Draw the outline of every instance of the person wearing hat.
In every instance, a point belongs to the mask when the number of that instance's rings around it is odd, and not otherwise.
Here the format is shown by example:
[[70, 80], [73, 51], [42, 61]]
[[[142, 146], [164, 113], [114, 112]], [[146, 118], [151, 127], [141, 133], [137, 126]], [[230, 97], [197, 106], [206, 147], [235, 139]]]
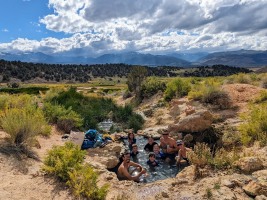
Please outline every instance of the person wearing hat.
[[178, 152], [178, 156], [176, 156], [176, 164], [179, 165], [183, 159], [184, 160], [185, 160], [188, 165], [190, 164], [190, 163], [187, 157], [187, 151], [192, 150], [190, 149], [185, 147], [184, 142], [181, 140], [177, 140], [176, 144], [177, 142]]
[[178, 151], [176, 142], [173, 138], [169, 137], [169, 131], [166, 129], [165, 128], [162, 132], [162, 135], [160, 139], [160, 147], [162, 150], [162, 151], [166, 157], [166, 162], [175, 161], [175, 157], [177, 152]]

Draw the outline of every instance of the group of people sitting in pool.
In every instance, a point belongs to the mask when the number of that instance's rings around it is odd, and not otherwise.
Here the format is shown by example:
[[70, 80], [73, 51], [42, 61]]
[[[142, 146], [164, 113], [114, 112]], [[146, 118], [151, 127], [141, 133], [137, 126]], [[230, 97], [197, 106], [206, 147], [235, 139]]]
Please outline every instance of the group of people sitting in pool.
[[[178, 166], [182, 163], [185, 163], [189, 165], [189, 161], [186, 154], [189, 149], [185, 147], [184, 143], [181, 139], [176, 141], [169, 136], [169, 131], [165, 129], [162, 131], [162, 135], [160, 139], [160, 144], [155, 142], [152, 136], [148, 138], [148, 142], [144, 148], [145, 151], [150, 152], [148, 156], [147, 164], [151, 167], [155, 167], [159, 165], [159, 160], [164, 160], [167, 162], [171, 162], [174, 163], [175, 161]], [[139, 164], [130, 160], [132, 156], [133, 160], [137, 157], [138, 153], [138, 147], [136, 143], [136, 139], [134, 134], [131, 130], [128, 135], [128, 142], [130, 151], [126, 151], [122, 156], [122, 160], [117, 173], [119, 179], [123, 180], [131, 180], [138, 181], [141, 175], [146, 175], [146, 170]], [[133, 175], [133, 171], [129, 171], [130, 167], [133, 167], [135, 172], [139, 171]]]

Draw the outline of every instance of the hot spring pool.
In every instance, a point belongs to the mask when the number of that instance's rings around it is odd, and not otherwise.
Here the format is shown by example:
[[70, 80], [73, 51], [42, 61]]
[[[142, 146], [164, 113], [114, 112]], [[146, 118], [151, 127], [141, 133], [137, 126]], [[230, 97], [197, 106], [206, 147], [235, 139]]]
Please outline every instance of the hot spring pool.
[[[152, 168], [147, 165], [148, 156], [149, 152], [146, 152], [144, 149], [145, 144], [146, 146], [147, 140], [147, 139], [143, 137], [136, 137], [136, 143], [138, 147], [139, 154], [137, 155], [136, 159], [131, 158], [131, 160], [135, 162], [140, 164], [142, 167], [146, 168], [149, 175], [145, 178], [144, 177], [144, 181], [141, 180], [141, 182], [145, 182], [147, 183], [165, 179], [172, 177], [175, 177], [177, 174], [181, 169], [178, 169], [178, 168], [175, 163], [171, 164], [167, 163], [163, 160], [158, 160], [160, 165]], [[128, 141], [126, 140], [124, 140], [125, 145], [128, 147]], [[155, 140], [158, 144], [160, 143], [159, 140]]]

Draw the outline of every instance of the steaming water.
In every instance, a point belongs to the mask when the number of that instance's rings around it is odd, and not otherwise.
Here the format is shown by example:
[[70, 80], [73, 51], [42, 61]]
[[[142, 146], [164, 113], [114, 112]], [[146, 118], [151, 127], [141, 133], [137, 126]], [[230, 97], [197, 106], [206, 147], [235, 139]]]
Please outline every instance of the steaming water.
[[[159, 166], [153, 167], [152, 168], [147, 165], [148, 156], [149, 152], [144, 151], [144, 147], [147, 143], [147, 139], [142, 137], [136, 137], [136, 144], [138, 145], [138, 149], [139, 153], [137, 156], [137, 159], [135, 159], [131, 158], [132, 161], [139, 163], [142, 167], [146, 168], [149, 175], [145, 178], [142, 180], [139, 181], [144, 182], [146, 182], [147, 183], [165, 179], [176, 176], [179, 170], [176, 165], [175, 163], [171, 164], [167, 163], [163, 160], [156, 160], [159, 161]], [[124, 141], [127, 146], [128, 146], [128, 141], [126, 140]], [[160, 143], [159, 140], [155, 140], [155, 142]]]

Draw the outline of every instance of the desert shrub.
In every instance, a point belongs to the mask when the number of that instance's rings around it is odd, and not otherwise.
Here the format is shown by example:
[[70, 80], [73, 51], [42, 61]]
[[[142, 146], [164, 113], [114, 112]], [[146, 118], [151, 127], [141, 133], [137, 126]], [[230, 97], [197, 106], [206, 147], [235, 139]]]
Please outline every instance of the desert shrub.
[[256, 141], [259, 141], [261, 145], [267, 145], [267, 111], [266, 113], [267, 107], [267, 103], [256, 106], [252, 106], [249, 114], [245, 114], [241, 117], [247, 122], [242, 124], [238, 127], [242, 135], [241, 138], [241, 142], [242, 140], [243, 144], [247, 145], [251, 144]]
[[201, 102], [209, 104], [211, 104], [217, 108], [222, 109], [226, 109], [230, 108], [232, 104], [229, 95], [227, 93], [219, 89], [213, 88], [211, 87], [207, 89], [205, 93], [203, 93], [203, 95], [201, 99]]
[[261, 87], [267, 89], [267, 77], [264, 77], [261, 81]]
[[67, 109], [63, 106], [56, 104], [54, 105], [50, 103], [45, 103], [43, 109], [46, 117], [50, 123], [55, 123], [59, 129], [67, 133], [68, 133], [74, 128], [78, 128], [82, 126], [83, 120], [79, 114], [78, 114], [70, 108], [67, 108]]
[[130, 115], [127, 125], [129, 128], [133, 128], [135, 132], [136, 132], [141, 129], [142, 129], [142, 126], [144, 122], [144, 120], [141, 115], [137, 114], [133, 114], [131, 117]]
[[0, 92], [3, 92], [13, 94], [20, 94], [18, 93], [31, 94], [36, 95], [40, 93], [40, 91], [44, 92], [48, 90], [49, 90], [49, 88], [43, 87], [26, 87], [24, 88], [2, 88], [1, 87]]
[[106, 184], [98, 189], [97, 183], [98, 175], [91, 166], [87, 165], [85, 165], [80, 169], [76, 169], [70, 172], [69, 173], [69, 179], [67, 183], [67, 184], [72, 190], [75, 196], [79, 198], [85, 197], [86, 199], [97, 200], [101, 200], [105, 199], [108, 189], [108, 184]]
[[10, 136], [10, 141], [16, 145], [29, 144], [33, 141], [34, 137], [39, 134], [48, 135], [49, 135], [51, 130], [47, 124], [42, 111], [34, 106], [29, 106], [22, 108], [11, 108], [6, 110], [3, 114], [0, 119], [1, 126], [5, 132], [7, 132]]
[[203, 167], [207, 165], [212, 167], [218, 169], [230, 168], [233, 167], [233, 163], [240, 158], [236, 149], [226, 151], [226, 150], [222, 148], [217, 150], [212, 154], [211, 150], [206, 143], [197, 143], [194, 147], [194, 151], [192, 151], [188, 152], [188, 157], [191, 163], [200, 167]]
[[130, 91], [128, 90], [126, 90], [123, 94], [123, 98], [124, 100], [128, 98], [132, 97], [132, 95]]
[[262, 103], [266, 101], [267, 101], [267, 91], [262, 91], [258, 97], [254, 100], [254, 103]]
[[7, 83], [7, 86], [10, 88], [19, 88], [20, 87], [20, 83], [18, 82], [11, 82]]
[[166, 84], [163, 82], [162, 82], [155, 77], [148, 77], [142, 84], [141, 89], [141, 93], [142, 97], [147, 98], [151, 97], [152, 96], [158, 92], [159, 91], [165, 92], [164, 91], [166, 88]]
[[78, 170], [82, 168], [82, 164], [85, 154], [86, 156], [86, 151], [82, 151], [78, 146], [70, 142], [66, 142], [64, 146], [53, 146], [53, 148], [49, 151], [47, 156], [44, 160], [44, 165], [42, 168], [42, 170], [49, 174], [60, 178], [61, 180], [66, 181], [70, 180], [70, 173], [74, 171], [74, 170]]
[[167, 101], [170, 101], [172, 98], [177, 97], [182, 97], [186, 95], [187, 95], [191, 88], [189, 82], [186, 80], [179, 78], [174, 80], [173, 80], [167, 84], [166, 90], [165, 91], [165, 95], [164, 99]]
[[238, 73], [240, 74], [234, 75], [234, 82], [238, 83], [249, 84], [251, 81], [250, 76], [246, 74], [242, 73]]
[[8, 104], [8, 100], [10, 99], [10, 95], [8, 94], [4, 94], [0, 95], [0, 109], [1, 111], [6, 109]]
[[218, 169], [228, 168], [233, 167], [233, 163], [239, 159], [240, 157], [236, 149], [234, 149], [231, 151], [228, 150], [228, 151], [223, 148], [220, 149], [219, 149], [215, 152], [215, 156], [211, 159], [210, 165]]
[[210, 149], [207, 144], [203, 143], [197, 143], [194, 147], [194, 151], [189, 151], [188, 153], [188, 157], [191, 163], [200, 167], [203, 167], [207, 165], [211, 162], [212, 156]]

